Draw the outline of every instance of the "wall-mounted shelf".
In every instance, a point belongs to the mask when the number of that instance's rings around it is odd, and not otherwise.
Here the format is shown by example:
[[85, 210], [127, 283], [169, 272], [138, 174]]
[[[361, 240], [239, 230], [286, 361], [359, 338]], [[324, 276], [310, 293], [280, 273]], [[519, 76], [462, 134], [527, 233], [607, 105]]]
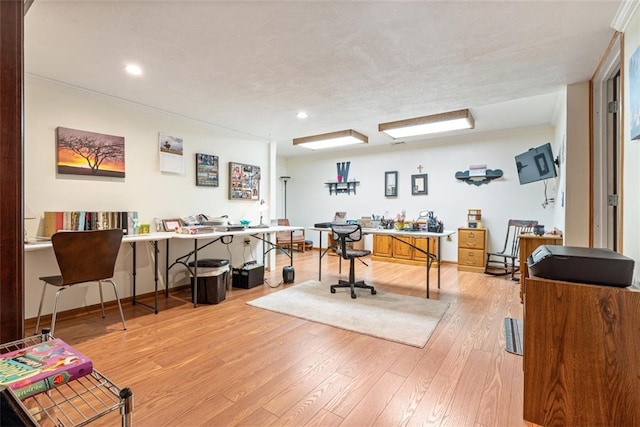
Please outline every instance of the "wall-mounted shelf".
[[330, 195], [335, 194], [343, 193], [350, 194], [352, 193], [356, 194], [356, 187], [359, 183], [359, 181], [349, 181], [345, 182], [326, 182], [325, 185], [329, 186], [329, 191]]
[[460, 171], [456, 172], [455, 177], [460, 180], [464, 181], [470, 185], [474, 185], [478, 186], [483, 184], [487, 184], [494, 179], [499, 178], [503, 176], [503, 171], [500, 169], [492, 170], [487, 168], [485, 175], [481, 176], [470, 176], [469, 170], [462, 172]]

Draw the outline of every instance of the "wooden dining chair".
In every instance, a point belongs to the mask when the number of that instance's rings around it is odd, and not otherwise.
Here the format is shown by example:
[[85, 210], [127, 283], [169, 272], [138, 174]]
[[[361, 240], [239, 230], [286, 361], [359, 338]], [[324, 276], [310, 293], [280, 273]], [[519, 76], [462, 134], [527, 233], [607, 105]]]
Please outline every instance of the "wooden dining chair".
[[107, 230], [81, 231], [66, 231], [55, 233], [51, 238], [53, 248], [60, 271], [60, 275], [39, 277], [44, 282], [35, 330], [38, 334], [43, 303], [48, 285], [58, 288], [55, 297], [55, 302], [52, 314], [50, 333], [54, 336], [54, 331], [60, 293], [70, 287], [80, 284], [94, 282], [98, 284], [101, 304], [102, 317], [105, 318], [102, 283], [110, 283], [113, 287], [124, 330], [126, 330], [126, 325], [116, 285], [112, 278], [114, 274], [116, 260], [122, 240], [123, 234], [122, 229], [111, 229]]

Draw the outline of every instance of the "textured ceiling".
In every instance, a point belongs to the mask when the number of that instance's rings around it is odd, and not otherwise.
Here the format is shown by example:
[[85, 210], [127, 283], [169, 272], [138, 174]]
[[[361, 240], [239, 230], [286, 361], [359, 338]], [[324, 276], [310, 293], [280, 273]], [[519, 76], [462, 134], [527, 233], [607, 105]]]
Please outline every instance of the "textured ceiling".
[[[610, 26], [621, 1], [337, 1], [77, 1], [35, 0], [25, 19], [25, 67], [28, 74], [99, 92], [236, 131], [240, 137], [277, 142], [279, 155], [311, 154], [310, 150], [292, 146], [291, 139], [350, 128], [370, 136], [370, 146], [389, 144], [393, 140], [377, 131], [377, 124], [469, 107], [476, 119], [476, 132], [550, 123], [559, 93], [566, 85], [590, 79], [614, 32]], [[132, 77], [122, 72], [125, 64], [133, 61], [145, 69], [142, 77]], [[306, 120], [294, 118], [299, 109], [309, 113]]]

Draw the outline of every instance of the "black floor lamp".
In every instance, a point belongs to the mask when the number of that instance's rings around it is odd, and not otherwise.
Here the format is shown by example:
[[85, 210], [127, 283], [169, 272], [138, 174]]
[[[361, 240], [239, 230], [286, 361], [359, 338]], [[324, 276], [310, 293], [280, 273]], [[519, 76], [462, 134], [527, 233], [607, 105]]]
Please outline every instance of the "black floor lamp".
[[287, 181], [292, 178], [289, 176], [281, 176], [280, 179], [284, 184], [284, 218], [287, 218], [287, 214], [286, 210], [287, 206]]

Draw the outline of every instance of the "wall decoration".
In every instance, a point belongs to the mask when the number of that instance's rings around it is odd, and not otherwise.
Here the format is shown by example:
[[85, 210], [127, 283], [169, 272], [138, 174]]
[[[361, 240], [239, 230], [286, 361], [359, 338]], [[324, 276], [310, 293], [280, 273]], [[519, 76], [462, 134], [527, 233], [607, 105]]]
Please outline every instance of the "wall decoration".
[[397, 189], [398, 171], [389, 171], [385, 173], [385, 197], [397, 197], [398, 193], [397, 194]]
[[424, 195], [428, 194], [428, 183], [427, 179], [429, 174], [418, 174], [416, 175], [412, 175], [411, 177], [412, 191], [412, 195]]
[[183, 139], [165, 134], [159, 132], [160, 169], [163, 172], [168, 172], [180, 174], [184, 174], [185, 169], [183, 157]]
[[218, 156], [199, 153], [196, 153], [196, 186], [204, 186], [219, 187], [219, 161]]
[[57, 156], [57, 174], [63, 174], [125, 178], [125, 142], [124, 137], [103, 134], [60, 127], [56, 127]]
[[229, 162], [229, 199], [259, 200], [260, 190], [259, 192], [260, 172], [260, 167], [239, 163]]
[[338, 162], [337, 165], [337, 181], [340, 182], [346, 182], [348, 181], [348, 177], [350, 166], [350, 161], [346, 161], [348, 162]]
[[640, 140], [640, 47], [638, 47], [630, 58], [629, 69], [629, 82], [630, 104], [630, 119], [631, 135], [630, 133], [631, 140]]
[[455, 174], [455, 178], [463, 181], [470, 185], [474, 185], [479, 186], [483, 184], [487, 184], [493, 180], [503, 176], [503, 171], [500, 169], [487, 169], [486, 165], [471, 165], [468, 171], [457, 171]]

